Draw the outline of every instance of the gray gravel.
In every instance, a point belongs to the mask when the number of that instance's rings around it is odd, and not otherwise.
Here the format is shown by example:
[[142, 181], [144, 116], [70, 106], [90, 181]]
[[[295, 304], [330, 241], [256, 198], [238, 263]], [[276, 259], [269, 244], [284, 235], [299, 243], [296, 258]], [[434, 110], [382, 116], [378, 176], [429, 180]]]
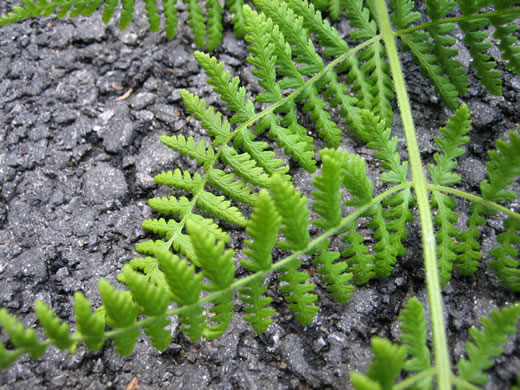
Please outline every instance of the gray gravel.
[[[164, 170], [193, 165], [159, 143], [160, 134], [200, 135], [202, 130], [181, 104], [180, 91], [183, 87], [206, 98], [209, 103], [223, 107], [210, 88], [192, 55], [194, 48], [185, 24], [186, 12], [181, 9], [178, 36], [170, 42], [160, 34], [148, 33], [145, 18], [139, 16], [126, 31], [119, 31], [114, 21], [105, 26], [98, 16], [74, 20], [40, 19], [0, 28], [0, 303], [29, 327], [37, 324], [32, 305], [35, 299], [44, 299], [58, 315], [73, 323], [71, 294], [80, 289], [98, 304], [97, 282], [102, 277], [113, 281], [123, 265], [135, 256], [135, 244], [151, 237], [140, 228], [142, 220], [153, 215], [147, 205], [148, 198], [169, 193], [153, 184], [153, 175]], [[256, 335], [238, 314], [221, 340], [192, 343], [178, 331], [176, 319], [172, 320], [173, 343], [162, 354], [150, 347], [147, 338], [140, 338], [132, 356], [120, 358], [108, 344], [99, 352], [88, 352], [81, 346], [75, 356], [50, 348], [45, 357], [35, 362], [24, 356], [16, 365], [0, 373], [0, 389], [56, 388], [79, 389], [125, 388], [136, 377], [141, 389], [243, 389], [349, 388], [348, 373], [353, 370], [365, 370], [371, 357], [369, 343], [372, 336], [398, 337], [396, 316], [411, 294], [426, 300], [418, 231], [416, 223], [411, 229], [408, 254], [398, 264], [391, 278], [358, 288], [348, 305], [333, 304], [316, 278], [322, 308], [310, 327], [298, 326], [274, 287], [270, 290], [277, 311], [275, 322], [264, 335]], [[485, 173], [485, 150], [520, 121], [520, 77], [506, 72], [504, 98], [488, 97], [474, 79], [466, 99], [475, 113], [470, 149], [459, 163], [466, 189], [475, 190]], [[444, 290], [450, 345], [455, 358], [463, 353], [466, 330], [493, 309], [520, 298], [503, 290], [485, 264], [473, 278], [455, 277]], [[433, 157], [435, 130], [447, 120], [449, 113], [439, 105], [431, 86], [418, 75], [417, 67], [406, 59], [405, 64], [423, 157], [428, 161]], [[490, 378], [489, 389], [507, 389], [520, 369], [520, 341], [517, 335], [508, 345]], [[222, 47], [216, 53], [244, 80], [252, 80], [243, 66], [246, 54], [244, 42], [235, 40], [228, 26]], [[483, 247], [490, 249], [501, 226], [497, 220], [485, 229]], [[302, 192], [310, 193], [310, 177], [295, 169], [295, 181]], [[371, 153], [347, 136], [344, 147], [368, 157]], [[243, 232], [233, 232], [234, 245], [243, 238]], [[397, 117], [395, 133], [404, 141]], [[368, 162], [374, 178], [379, 168]], [[2, 12], [14, 0], [0, 6]]]

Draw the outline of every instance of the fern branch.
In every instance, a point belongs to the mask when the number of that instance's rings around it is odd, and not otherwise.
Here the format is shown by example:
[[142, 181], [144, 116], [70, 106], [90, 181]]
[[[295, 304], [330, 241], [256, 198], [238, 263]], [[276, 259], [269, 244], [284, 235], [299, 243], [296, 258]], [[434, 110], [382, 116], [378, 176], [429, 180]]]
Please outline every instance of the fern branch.
[[479, 385], [483, 385], [487, 383], [487, 375], [483, 371], [489, 368], [493, 365], [492, 359], [500, 355], [503, 351], [502, 345], [506, 343], [507, 339], [506, 335], [516, 334], [517, 330], [516, 325], [520, 317], [520, 305], [513, 305], [492, 312], [490, 318], [485, 317], [481, 321], [483, 328], [482, 332], [473, 327], [469, 331], [472, 341], [466, 342], [466, 351], [468, 359], [462, 358], [458, 361], [457, 366], [461, 377], [468, 382]]
[[520, 219], [507, 218], [503, 225], [506, 231], [498, 235], [497, 240], [501, 245], [496, 248], [492, 249], [489, 253], [491, 257], [495, 259], [489, 262], [490, 267], [494, 270], [496, 274], [506, 288], [513, 291], [520, 291], [520, 263], [518, 250], [514, 246], [520, 244]]

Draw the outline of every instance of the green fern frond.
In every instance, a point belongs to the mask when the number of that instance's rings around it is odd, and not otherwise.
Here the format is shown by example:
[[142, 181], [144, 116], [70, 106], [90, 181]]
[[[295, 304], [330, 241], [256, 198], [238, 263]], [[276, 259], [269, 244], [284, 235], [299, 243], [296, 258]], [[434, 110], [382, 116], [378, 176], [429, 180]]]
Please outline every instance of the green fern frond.
[[309, 276], [306, 272], [298, 271], [302, 264], [300, 260], [295, 260], [284, 268], [279, 276], [279, 280], [286, 283], [280, 286], [280, 291], [287, 294], [284, 298], [289, 303], [289, 308], [293, 313], [298, 322], [299, 322], [303, 325], [309, 325], [319, 309], [319, 307], [313, 304], [319, 297], [315, 294], [309, 293], [315, 289], [315, 284], [307, 282], [309, 278]]
[[174, 150], [180, 152], [184, 156], [188, 156], [193, 159], [196, 160], [199, 165], [208, 165], [212, 163], [214, 159], [214, 152], [212, 146], [206, 148], [204, 140], [202, 140], [196, 145], [193, 137], [189, 136], [187, 140], [182, 134], [178, 136], [161, 136], [160, 138], [162, 143]]
[[[197, 199], [197, 204], [201, 210], [203, 210], [224, 220], [240, 226], [245, 226], [246, 220], [240, 211], [235, 207], [223, 196], [216, 196], [210, 192], [202, 191]], [[219, 239], [223, 239], [219, 233]]]
[[215, 115], [214, 108], [210, 106], [206, 110], [206, 102], [197, 96], [192, 94], [188, 91], [183, 89], [181, 92], [181, 96], [186, 107], [189, 113], [194, 115], [195, 118], [201, 122], [202, 127], [208, 130], [208, 135], [215, 138], [213, 142], [214, 147], [220, 145], [227, 141], [227, 140], [230, 135], [230, 126], [227, 120], [222, 120], [222, 115], [218, 111]]
[[[455, 38], [449, 35], [456, 26], [452, 23], [445, 23], [432, 26], [428, 30], [433, 39], [433, 51], [439, 60], [439, 64], [451, 82], [456, 88], [459, 95], [464, 95], [468, 87], [468, 78], [465, 74], [465, 70], [460, 62], [452, 58], [458, 55], [458, 50], [452, 48], [456, 41]], [[449, 12], [453, 10], [456, 4], [453, 0], [441, 0], [439, 1], [427, 1], [427, 13], [433, 21], [438, 21], [445, 17]]]
[[198, 341], [206, 328], [206, 319], [202, 314], [203, 310], [202, 306], [195, 304], [198, 302], [202, 289], [202, 279], [203, 275], [200, 273], [196, 274], [194, 265], [189, 266], [187, 262], [166, 250], [157, 249], [156, 253], [156, 257], [165, 276], [165, 279], [174, 302], [181, 306], [186, 306], [193, 305], [190, 309], [179, 315], [179, 319], [182, 324], [181, 330], [193, 341]]
[[342, 171], [343, 161], [347, 158], [346, 153], [340, 150], [328, 149], [321, 149], [320, 154], [322, 161], [322, 167], [320, 175], [314, 179], [313, 184], [316, 189], [312, 194], [314, 200], [312, 203], [314, 210], [321, 218], [312, 221], [312, 224], [323, 229], [329, 229], [338, 226], [341, 220], [341, 211], [342, 195], [340, 190], [343, 180], [343, 173]]
[[269, 186], [269, 177], [262, 168], [257, 166], [257, 162], [247, 153], [243, 153], [239, 154], [234, 148], [224, 145], [222, 153], [222, 160], [230, 166], [238, 176], [242, 177], [252, 184], [265, 188]]
[[[282, 218], [279, 214], [272, 198], [266, 190], [262, 190], [259, 194], [258, 199], [248, 224], [246, 231], [251, 240], [246, 240], [245, 244], [248, 248], [243, 250], [250, 260], [241, 260], [242, 266], [251, 272], [266, 271], [270, 270], [272, 263], [272, 251], [276, 243], [278, 232]], [[246, 305], [243, 309], [249, 314], [243, 318], [249, 322], [257, 333], [262, 333], [269, 327], [272, 322], [271, 317], [276, 311], [272, 308], [266, 307], [271, 303], [272, 298], [263, 296], [268, 287], [263, 284], [265, 277], [258, 277], [239, 290], [240, 298]], [[278, 183], [274, 180], [273, 185]]]
[[82, 336], [85, 343], [89, 350], [94, 351], [98, 350], [103, 346], [105, 339], [104, 328], [105, 330], [105, 316], [103, 312], [99, 310], [92, 314], [91, 302], [79, 291], [74, 294], [74, 301], [75, 317], [77, 325], [77, 332]]
[[44, 332], [54, 345], [63, 350], [67, 349], [74, 350], [76, 343], [71, 337], [68, 324], [63, 322], [55, 316], [53, 312], [46, 303], [41, 300], [37, 300], [35, 303], [35, 312], [41, 325], [42, 325]]
[[[100, 279], [98, 285], [100, 294], [103, 300], [107, 324], [114, 329], [131, 327], [136, 322], [138, 310], [129, 291], [121, 291], [112, 286], [109, 282], [104, 279]], [[123, 356], [131, 355], [139, 334], [139, 330], [133, 329], [125, 332], [119, 335], [113, 336], [114, 347], [119, 354]]]
[[156, 5], [156, 0], [145, 0], [145, 4], [146, 14], [150, 27], [151, 32], [156, 32], [159, 30], [160, 26], [160, 20], [159, 11]]
[[[203, 275], [209, 283], [202, 284], [202, 288], [206, 291], [212, 292], [221, 291], [229, 288], [234, 279], [235, 273], [235, 268], [233, 260], [234, 253], [231, 249], [224, 251], [225, 242], [217, 240], [215, 236], [208, 233], [197, 224], [189, 221], [186, 225], [187, 231], [193, 244], [197, 260], [197, 264], [201, 265]], [[231, 290], [224, 293], [214, 300], [210, 310], [214, 314], [211, 318], [212, 325], [208, 326], [203, 332], [203, 336], [209, 339], [218, 338], [224, 333], [228, 326], [233, 315], [233, 300], [234, 292]]]
[[[399, 337], [402, 342], [407, 346], [407, 351], [411, 358], [404, 363], [404, 369], [409, 372], [419, 372], [427, 370], [431, 367], [431, 360], [430, 351], [427, 345], [427, 324], [422, 303], [417, 298], [413, 297], [407, 302], [398, 319], [402, 323], [400, 327], [402, 332]], [[432, 382], [431, 378], [426, 378], [417, 384], [414, 388], [426, 390], [432, 388]]]
[[[135, 272], [131, 264], [124, 264], [122, 275], [125, 283], [130, 289], [133, 298], [137, 303], [140, 313], [151, 317], [163, 315], [165, 313], [171, 298], [166, 289], [160, 286], [156, 287], [150, 284], [147, 276]], [[161, 351], [167, 348], [171, 341], [171, 335], [169, 331], [164, 328], [171, 323], [164, 318], [158, 319], [157, 318], [153, 324], [145, 327], [145, 331], [150, 338], [153, 346]]]
[[197, 0], [183, 0], [184, 4], [188, 4], [188, 15], [189, 23], [191, 30], [193, 34], [193, 38], [195, 42], [199, 48], [206, 48], [206, 25], [202, 9], [199, 4]]
[[385, 278], [389, 277], [393, 270], [397, 260], [398, 250], [399, 247], [395, 246], [396, 241], [393, 237], [387, 226], [382, 205], [379, 203], [373, 207], [372, 216], [368, 224], [368, 227], [374, 230], [373, 237], [377, 242], [374, 246], [375, 256], [375, 267], [376, 277], [381, 278]]
[[167, 39], [172, 40], [175, 36], [177, 28], [177, 10], [175, 6], [177, 0], [163, 0], [164, 15], [165, 21], [165, 32]]
[[488, 377], [484, 371], [493, 365], [493, 359], [503, 353], [503, 346], [508, 340], [506, 335], [511, 335], [517, 332], [517, 323], [520, 317], [520, 305], [517, 304], [493, 311], [490, 317], [482, 318], [481, 322], [483, 327], [482, 332], [473, 327], [469, 331], [472, 341], [466, 342], [466, 351], [468, 359], [462, 357], [457, 364], [459, 374], [463, 379], [473, 384], [479, 385], [483, 385], [487, 383]]
[[413, 11], [415, 7], [415, 4], [413, 0], [390, 0], [390, 7], [394, 10], [390, 15], [392, 22], [397, 29], [403, 29], [416, 22], [420, 19], [421, 16], [419, 12]]
[[[518, 28], [517, 24], [511, 23], [518, 17], [515, 13], [498, 17], [492, 17], [489, 19], [491, 24], [495, 29], [493, 36], [498, 41], [498, 46], [502, 53], [502, 58], [506, 60], [506, 68], [510, 69], [517, 73], [520, 73], [520, 47], [514, 44], [518, 41], [515, 33]], [[493, 3], [498, 11], [508, 10], [512, 8], [516, 1], [510, 0], [495, 0]]]
[[179, 214], [181, 218], [191, 211], [192, 207], [191, 201], [187, 198], [183, 196], [178, 199], [173, 196], [169, 196], [171, 197], [153, 198], [149, 199], [148, 204], [151, 208], [167, 216], [171, 215], [175, 215]]
[[208, 35], [207, 46], [207, 50], [212, 51], [218, 47], [222, 40], [222, 30], [223, 32], [222, 17], [223, 9], [218, 0], [208, 0], [206, 3], [207, 15]]
[[490, 267], [492, 268], [505, 287], [512, 291], [520, 292], [520, 263], [518, 250], [514, 246], [520, 244], [520, 220], [513, 218], [507, 218], [504, 223], [504, 227], [506, 231], [498, 235], [497, 240], [501, 245], [496, 248], [492, 249], [489, 253], [491, 257], [495, 259], [489, 262]]
[[326, 242], [321, 249], [320, 255], [311, 261], [314, 265], [318, 266], [317, 271], [321, 276], [321, 278], [327, 285], [327, 289], [332, 296], [338, 303], [345, 304], [351, 299], [355, 287], [349, 283], [353, 276], [353, 275], [347, 271], [348, 265], [346, 261], [337, 261], [340, 256], [340, 253], [335, 251], [328, 251], [330, 243]]
[[[363, 110], [361, 114], [363, 122], [363, 136], [371, 141], [366, 145], [370, 148], [376, 150], [375, 157], [382, 161], [381, 166], [388, 171], [381, 174], [381, 181], [391, 184], [401, 184], [407, 182], [409, 170], [407, 161], [401, 162], [401, 158], [399, 154], [396, 150], [398, 141], [397, 137], [390, 138], [391, 134], [391, 129], [387, 127], [385, 121], [381, 121], [379, 118], [369, 111]], [[402, 256], [407, 252], [402, 244], [407, 238], [408, 234], [406, 224], [413, 221], [413, 216], [410, 209], [415, 203], [411, 190], [407, 188], [385, 199], [384, 204], [387, 208], [384, 213], [384, 216], [387, 221], [387, 230], [393, 233], [391, 237], [392, 246], [397, 250], [397, 254]]]
[[181, 232], [183, 229], [183, 224], [173, 219], [169, 219], [167, 222], [163, 217], [159, 219], [152, 219], [143, 221], [142, 226], [145, 229], [164, 236], [168, 240], [173, 240], [173, 246], [176, 251], [180, 252], [197, 265], [194, 251], [192, 242], [189, 236]]
[[[150, 283], [163, 289], [167, 289], [167, 284], [165, 279], [164, 274], [159, 268], [159, 263], [155, 257], [148, 256], [146, 257], [138, 257], [134, 258], [128, 263], [132, 268], [134, 270], [143, 274], [147, 279]], [[119, 274], [117, 278], [119, 281], [126, 284], [123, 274]], [[160, 245], [154, 245], [153, 249], [150, 248], [148, 254], [154, 254], [156, 249]], [[141, 245], [141, 252], [138, 249], [138, 252], [143, 253], [142, 250], [142, 244], [146, 244], [146, 242], [138, 244]], [[167, 244], [162, 241], [159, 241], [165, 245]]]
[[342, 257], [345, 258], [349, 266], [348, 270], [353, 274], [356, 284], [360, 285], [368, 282], [368, 281], [376, 276], [375, 265], [375, 257], [373, 254], [369, 254], [369, 248], [363, 244], [365, 240], [363, 236], [356, 232], [356, 223], [352, 222], [346, 227], [347, 231], [347, 234], [341, 238], [342, 241], [348, 243], [348, 247], [342, 252]]
[[281, 248], [287, 250], [303, 250], [307, 245], [310, 238], [308, 230], [309, 215], [309, 211], [307, 207], [307, 198], [295, 190], [292, 182], [283, 179], [278, 175], [274, 175], [271, 179], [270, 187], [272, 192], [272, 197], [275, 203], [277, 211], [281, 216], [281, 225], [280, 229], [286, 240], [276, 243]]
[[257, 197], [257, 194], [252, 193], [252, 188], [246, 184], [243, 180], [232, 173], [227, 173], [219, 169], [213, 169], [208, 172], [208, 177], [210, 184], [221, 191], [230, 198], [238, 202], [254, 205]]
[[7, 350], [2, 342], [1, 344], [0, 342], [0, 369], [5, 369], [11, 366], [24, 352], [22, 349], [11, 350]]
[[502, 140], [497, 140], [496, 145], [497, 150], [493, 150], [488, 152], [491, 161], [486, 164], [489, 181], [483, 180], [480, 187], [482, 196], [487, 200], [498, 202], [511, 201], [517, 198], [517, 194], [505, 188], [512, 184], [520, 174], [520, 132], [518, 131], [509, 133], [509, 142]]
[[469, 111], [466, 105], [462, 105], [451, 117], [447, 124], [446, 128], [441, 128], [440, 131], [444, 137], [435, 137], [434, 141], [440, 149], [441, 153], [435, 153], [434, 158], [436, 165], [428, 164], [428, 168], [432, 179], [435, 184], [444, 185], [450, 185], [458, 183], [461, 179], [460, 175], [451, 172], [457, 167], [456, 159], [465, 153], [465, 149], [460, 147], [469, 142], [469, 137], [465, 136], [471, 129], [471, 124]]
[[243, 16], [242, 9], [244, 5], [244, 0], [226, 0], [226, 4], [229, 9], [233, 15], [232, 20], [234, 27], [234, 34], [236, 38], [242, 38], [246, 35], [244, 18]]
[[376, 35], [378, 30], [376, 22], [371, 17], [369, 9], [365, 7], [363, 0], [345, 0], [346, 15], [349, 21], [350, 26], [355, 29], [350, 35], [350, 39], [357, 40], [371, 38]]
[[[489, 20], [485, 18], [481, 19], [476, 19], [461, 21], [458, 25], [464, 33], [464, 42], [469, 48], [471, 56], [473, 60], [471, 64], [476, 71], [477, 75], [488, 92], [498, 96], [502, 94], [502, 89], [500, 77], [500, 71], [496, 70], [497, 62], [491, 61], [491, 57], [485, 52], [493, 46], [487, 39], [490, 34], [486, 31], [482, 31], [482, 28], [488, 25]], [[464, 16], [468, 16], [478, 14], [481, 9], [489, 5], [489, 0], [458, 0], [458, 4]]]
[[355, 207], [362, 206], [370, 202], [373, 197], [373, 186], [372, 182], [367, 175], [365, 162], [359, 155], [351, 154], [344, 158], [342, 167], [343, 171], [343, 185], [352, 196], [352, 197], [344, 203], [348, 206]]
[[456, 88], [447, 77], [443, 75], [443, 69], [438, 65], [440, 61], [434, 51], [435, 45], [430, 39], [431, 37], [429, 33], [425, 31], [416, 31], [409, 34], [401, 35], [401, 39], [403, 43], [411, 52], [413, 57], [418, 63], [422, 73], [426, 75], [430, 80], [439, 94], [444, 103], [451, 109], [455, 109], [459, 106], [458, 97], [458, 92]]
[[187, 191], [196, 193], [196, 192], [200, 191], [203, 185], [203, 180], [200, 174], [196, 173], [193, 177], [189, 171], [182, 171], [178, 168], [173, 171], [164, 172], [157, 175], [154, 178], [155, 183], [158, 184], [166, 185], [171, 188], [174, 187], [178, 189], [183, 189]]
[[[0, 308], [0, 325], [10, 337], [10, 342], [18, 348], [21, 349], [20, 354], [26, 352], [32, 359], [36, 359], [42, 356], [45, 352], [46, 348], [46, 344], [40, 342], [37, 337], [34, 329], [26, 329], [22, 323], [15, 317], [9, 314], [5, 308]], [[8, 356], [7, 360], [15, 356], [14, 355]], [[19, 352], [14, 352], [12, 353], [16, 354]]]
[[468, 229], [460, 233], [457, 237], [459, 243], [455, 249], [457, 254], [455, 265], [456, 269], [463, 275], [469, 276], [474, 274], [477, 270], [479, 264], [478, 260], [482, 259], [482, 254], [480, 250], [480, 244], [478, 241], [481, 233], [478, 227], [486, 225], [486, 219], [481, 216], [485, 211], [483, 207], [477, 204], [473, 204], [470, 206], [471, 214], [467, 221], [467, 225]]
[[405, 361], [407, 351], [406, 347], [391, 343], [386, 339], [376, 337], [372, 337], [371, 342], [372, 350], [374, 357], [370, 365], [366, 376], [355, 372], [350, 374], [353, 385], [357, 390], [372, 389], [391, 390], [400, 373]]

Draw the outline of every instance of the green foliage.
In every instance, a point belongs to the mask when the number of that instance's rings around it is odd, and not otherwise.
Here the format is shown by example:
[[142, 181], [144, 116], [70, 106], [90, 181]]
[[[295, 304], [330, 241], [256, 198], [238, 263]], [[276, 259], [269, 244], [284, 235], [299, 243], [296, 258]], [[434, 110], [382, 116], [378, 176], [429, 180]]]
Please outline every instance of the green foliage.
[[[275, 312], [267, 280], [277, 279], [289, 309], [301, 324], [310, 325], [319, 308], [317, 286], [322, 284], [338, 303], [347, 303], [354, 293], [354, 285], [391, 276], [397, 261], [405, 255], [409, 224], [416, 219], [412, 210], [417, 205], [421, 230], [432, 327], [432, 357], [428, 345], [427, 321], [422, 304], [412, 297], [400, 316], [402, 346], [377, 337], [371, 341], [374, 358], [366, 375], [351, 373], [353, 385], [359, 389], [391, 389], [401, 376], [401, 387], [423, 389], [485, 383], [492, 359], [501, 353], [505, 335], [515, 333], [520, 310], [518, 305], [505, 308], [482, 320], [484, 331], [469, 330], [472, 341], [467, 344], [467, 357], [458, 361], [459, 378], [451, 372], [444, 327], [440, 289], [452, 276], [453, 264], [462, 276], [476, 273], [480, 257], [480, 228], [498, 211], [508, 214], [495, 248], [489, 250], [490, 266], [508, 289], [520, 291], [520, 263], [518, 259], [520, 216], [505, 207], [518, 196], [510, 189], [520, 174], [520, 135], [514, 131], [489, 154], [488, 175], [480, 184], [481, 197], [454, 188], [462, 179], [456, 172], [458, 158], [464, 154], [470, 128], [468, 107], [459, 105], [459, 96], [465, 93], [469, 81], [458, 60], [451, 35], [457, 25], [463, 31], [478, 77], [490, 92], [500, 94], [500, 74], [490, 56], [487, 27], [493, 26], [508, 69], [520, 71], [514, 23], [519, 13], [514, 1], [495, 1], [496, 12], [487, 10], [490, 1], [457, 1], [463, 16], [444, 21], [456, 10], [454, 0], [426, 0], [426, 24], [418, 25], [420, 17], [412, 0], [390, 0], [391, 14], [383, 0], [304, 1], [255, 0], [257, 11], [237, 0], [225, 4], [235, 13], [236, 35], [245, 36], [252, 71], [261, 91], [247, 91], [219, 59], [202, 52], [194, 53], [216, 95], [226, 104], [228, 119], [200, 98], [185, 90], [180, 93], [189, 113], [199, 122], [205, 134], [198, 139], [180, 134], [160, 137], [165, 145], [193, 162], [187, 170], [176, 169], [156, 175], [155, 182], [176, 190], [172, 196], [151, 199], [148, 205], [162, 216], [144, 221], [142, 227], [163, 237], [138, 244], [137, 251], [145, 255], [127, 263], [117, 279], [126, 286], [121, 289], [102, 279], [98, 286], [104, 304], [93, 313], [91, 303], [80, 291], [75, 294], [76, 333], [70, 334], [68, 325], [60, 321], [48, 306], [38, 300], [35, 310], [47, 339], [42, 342], [4, 309], [0, 309], [0, 324], [9, 338], [8, 348], [0, 344], [0, 367], [7, 367], [25, 352], [37, 359], [50, 344], [73, 351], [79, 342], [96, 351], [110, 338], [118, 352], [124, 355], [131, 353], [142, 327], [156, 349], [165, 350], [171, 341], [169, 317], [178, 316], [181, 330], [193, 341], [217, 338], [225, 332], [235, 312], [235, 289], [248, 322], [256, 332], [265, 332], [272, 323]], [[422, 73], [429, 77], [444, 103], [455, 112], [435, 140], [438, 150], [426, 168], [419, 155], [404, 81], [399, 79], [400, 66], [394, 39], [411, 52]], [[112, 20], [120, 1], [23, 0], [24, 8], [16, 8], [0, 24], [42, 15], [73, 16], [90, 14], [103, 5], [103, 21]], [[206, 1], [204, 11], [196, 0], [185, 0], [196, 44], [214, 50], [222, 36], [222, 5], [216, 0]], [[354, 133], [380, 163], [380, 173], [376, 182], [360, 156], [337, 148], [341, 144], [344, 128]], [[281, 157], [282, 153], [309, 173], [315, 172], [311, 202], [294, 188], [298, 186]], [[352, 49], [320, 12], [327, 9], [333, 21], [345, 15], [353, 31], [348, 40], [357, 44]], [[398, 139], [391, 130], [397, 104], [400, 111], [409, 154], [398, 152]], [[472, 201], [466, 231], [458, 232], [457, 196]], [[163, 0], [167, 36], [172, 39], [176, 24], [175, 2]], [[154, 0], [144, 0], [151, 31], [160, 28], [159, 8]], [[134, 14], [135, 0], [121, 0], [120, 28], [126, 27]], [[245, 228], [244, 248], [226, 249], [230, 230]], [[317, 273], [306, 272], [311, 260]], [[329, 146], [320, 150], [316, 159], [317, 144]]]
[[486, 384], [488, 377], [483, 371], [489, 368], [493, 365], [492, 359], [503, 353], [503, 346], [507, 341], [506, 335], [516, 334], [517, 330], [516, 325], [520, 318], [520, 305], [513, 305], [502, 309], [493, 311], [490, 318], [482, 318], [481, 322], [484, 330], [480, 331], [473, 327], [469, 331], [472, 341], [466, 342], [466, 351], [468, 359], [462, 358], [458, 361], [457, 366], [461, 377], [467, 381], [474, 384]]

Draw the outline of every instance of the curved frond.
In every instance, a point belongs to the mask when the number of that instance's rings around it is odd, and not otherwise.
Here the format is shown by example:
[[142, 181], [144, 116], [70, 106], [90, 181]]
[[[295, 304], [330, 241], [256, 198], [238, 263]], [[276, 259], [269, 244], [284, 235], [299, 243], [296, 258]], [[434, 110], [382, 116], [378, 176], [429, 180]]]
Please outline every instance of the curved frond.
[[77, 326], [77, 332], [82, 335], [85, 343], [89, 350], [94, 351], [98, 350], [103, 346], [105, 339], [104, 331], [105, 327], [105, 316], [103, 312], [99, 310], [92, 314], [91, 302], [80, 292], [76, 292], [74, 295], [74, 303], [75, 315]]
[[45, 333], [53, 343], [55, 345], [60, 349], [67, 349], [74, 350], [76, 343], [70, 336], [70, 330], [68, 324], [63, 322], [55, 316], [54, 312], [49, 307], [46, 303], [41, 300], [37, 300], [35, 304], [35, 312], [39, 321], [43, 328]]
[[489, 253], [494, 260], [489, 262], [490, 267], [494, 270], [496, 274], [504, 286], [510, 290], [520, 292], [520, 262], [518, 250], [514, 247], [520, 244], [520, 220], [513, 218], [507, 218], [504, 224], [506, 231], [498, 235], [497, 240], [500, 245], [496, 248], [492, 249]]
[[[402, 310], [398, 320], [402, 323], [400, 327], [402, 332], [399, 336], [400, 340], [408, 347], [407, 351], [411, 358], [406, 361], [404, 365], [405, 370], [411, 372], [420, 372], [426, 370], [431, 367], [431, 360], [430, 351], [427, 345], [427, 323], [422, 303], [417, 298], [413, 297], [407, 301], [406, 307]], [[428, 389], [432, 387], [431, 377], [427, 379], [421, 382], [421, 389]]]
[[330, 242], [326, 242], [321, 249], [320, 255], [313, 259], [312, 263], [320, 268], [316, 269], [320, 275], [322, 280], [327, 284], [327, 289], [334, 299], [339, 303], [344, 304], [349, 301], [353, 294], [354, 286], [349, 283], [353, 276], [353, 275], [347, 271], [348, 265], [346, 261], [337, 261], [340, 257], [340, 253], [335, 251], [328, 251]]
[[37, 337], [34, 329], [26, 329], [22, 323], [15, 317], [9, 314], [5, 308], [0, 308], [0, 325], [10, 337], [10, 342], [20, 349], [13, 351], [10, 355], [8, 351], [6, 354], [5, 348], [1, 342], [3, 350], [0, 350], [0, 355], [4, 364], [14, 358], [15, 359], [22, 353], [27, 352], [32, 359], [40, 358], [45, 352], [46, 348], [46, 344], [40, 342]]
[[506, 335], [511, 335], [517, 332], [517, 323], [520, 317], [520, 305], [517, 304], [493, 311], [490, 317], [484, 317], [481, 321], [483, 328], [482, 332], [473, 327], [469, 331], [472, 341], [466, 342], [466, 350], [467, 358], [462, 358], [458, 361], [457, 366], [461, 378], [473, 384], [479, 385], [483, 385], [487, 383], [488, 375], [483, 371], [489, 368], [494, 364], [493, 359], [503, 353], [503, 346], [508, 340]]
[[342, 194], [340, 190], [343, 180], [343, 172], [342, 168], [344, 160], [348, 157], [345, 152], [339, 150], [329, 149], [322, 149], [320, 153], [322, 164], [321, 174], [314, 179], [313, 184], [316, 189], [312, 194], [314, 200], [312, 203], [315, 211], [321, 218], [312, 221], [312, 224], [323, 229], [329, 229], [338, 226], [341, 220], [341, 208]]

